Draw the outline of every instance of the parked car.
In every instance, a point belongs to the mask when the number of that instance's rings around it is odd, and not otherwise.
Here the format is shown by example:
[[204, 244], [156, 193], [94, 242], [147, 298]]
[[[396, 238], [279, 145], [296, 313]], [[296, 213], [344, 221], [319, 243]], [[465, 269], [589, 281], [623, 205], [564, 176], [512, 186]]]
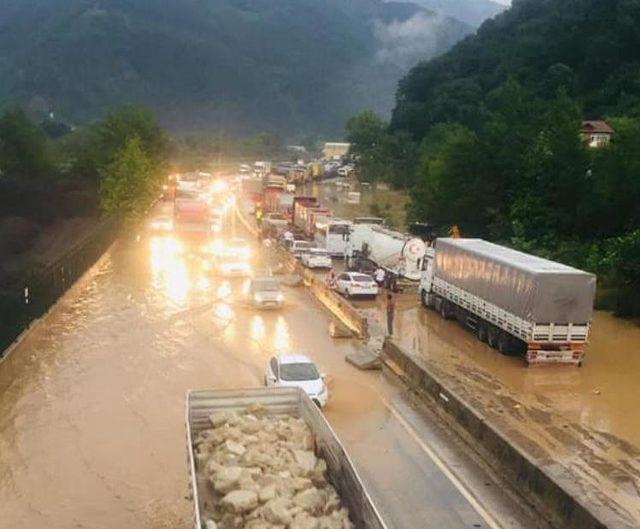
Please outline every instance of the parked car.
[[276, 212], [271, 212], [266, 215], [263, 219], [263, 224], [269, 224], [275, 227], [284, 227], [288, 225], [288, 217], [282, 213]]
[[310, 242], [302, 240], [294, 240], [288, 249], [290, 253], [291, 253], [297, 258], [298, 258], [312, 247]]
[[167, 232], [173, 230], [173, 218], [168, 215], [161, 215], [152, 219], [150, 223], [150, 227], [152, 231]]
[[267, 367], [265, 374], [265, 385], [268, 387], [298, 387], [304, 390], [311, 399], [320, 407], [324, 407], [328, 400], [328, 390], [325, 383], [325, 377], [319, 373], [314, 363], [307, 357], [303, 355], [293, 354], [275, 356], [271, 358]]
[[367, 296], [374, 297], [378, 295], [379, 289], [377, 284], [371, 276], [363, 274], [351, 272], [346, 272], [339, 275], [336, 282], [336, 290], [348, 298], [359, 296]]
[[332, 268], [332, 261], [331, 257], [327, 251], [323, 249], [319, 248], [310, 248], [307, 252], [303, 252], [300, 258], [303, 265], [309, 268]]
[[284, 295], [276, 278], [269, 276], [261, 276], [253, 279], [250, 284], [249, 293], [250, 300], [254, 307], [262, 309], [273, 308], [278, 308], [282, 307], [284, 300]]
[[337, 172], [339, 176], [348, 176], [353, 172], [354, 168], [352, 165], [346, 165], [344, 166], [339, 168]]

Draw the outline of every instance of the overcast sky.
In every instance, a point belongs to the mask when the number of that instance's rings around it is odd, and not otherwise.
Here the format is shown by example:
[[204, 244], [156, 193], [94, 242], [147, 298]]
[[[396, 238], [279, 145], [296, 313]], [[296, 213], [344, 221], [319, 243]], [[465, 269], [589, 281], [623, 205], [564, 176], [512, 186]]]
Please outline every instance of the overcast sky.
[[510, 5], [511, 1], [512, 0], [493, 0], [494, 2], [499, 3], [505, 5]]

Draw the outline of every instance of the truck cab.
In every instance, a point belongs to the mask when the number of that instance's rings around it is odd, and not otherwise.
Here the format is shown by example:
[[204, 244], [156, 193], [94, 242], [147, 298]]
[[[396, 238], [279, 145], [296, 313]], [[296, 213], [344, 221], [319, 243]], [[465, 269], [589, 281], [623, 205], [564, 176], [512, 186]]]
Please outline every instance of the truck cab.
[[422, 265], [422, 271], [419, 286], [419, 294], [421, 303], [425, 307], [431, 306], [430, 294], [432, 290], [432, 286], [434, 274], [433, 262], [435, 254], [435, 248], [429, 245], [426, 249]]

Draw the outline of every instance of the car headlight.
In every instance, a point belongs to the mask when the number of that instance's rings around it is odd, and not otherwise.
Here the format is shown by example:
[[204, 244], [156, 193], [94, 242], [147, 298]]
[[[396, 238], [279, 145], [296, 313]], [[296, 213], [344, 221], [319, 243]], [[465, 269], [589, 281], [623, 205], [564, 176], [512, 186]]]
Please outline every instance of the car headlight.
[[263, 300], [263, 296], [259, 293], [255, 293], [254, 296], [254, 301], [258, 303], [261, 303]]
[[276, 298], [278, 302], [282, 302], [284, 300], [284, 296], [283, 293], [279, 292], [276, 297]]

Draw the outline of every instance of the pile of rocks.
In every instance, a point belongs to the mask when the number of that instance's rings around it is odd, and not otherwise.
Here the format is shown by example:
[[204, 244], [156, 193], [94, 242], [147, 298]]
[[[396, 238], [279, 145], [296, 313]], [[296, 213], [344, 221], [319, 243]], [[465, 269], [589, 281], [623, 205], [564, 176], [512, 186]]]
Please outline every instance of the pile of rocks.
[[302, 419], [284, 415], [266, 415], [263, 408], [254, 407], [243, 413], [221, 412], [210, 415], [211, 428], [200, 432], [194, 441], [199, 492], [205, 529], [353, 529], [347, 510], [343, 507], [335, 490], [326, 479], [326, 462], [315, 455], [315, 443], [313, 435]]

